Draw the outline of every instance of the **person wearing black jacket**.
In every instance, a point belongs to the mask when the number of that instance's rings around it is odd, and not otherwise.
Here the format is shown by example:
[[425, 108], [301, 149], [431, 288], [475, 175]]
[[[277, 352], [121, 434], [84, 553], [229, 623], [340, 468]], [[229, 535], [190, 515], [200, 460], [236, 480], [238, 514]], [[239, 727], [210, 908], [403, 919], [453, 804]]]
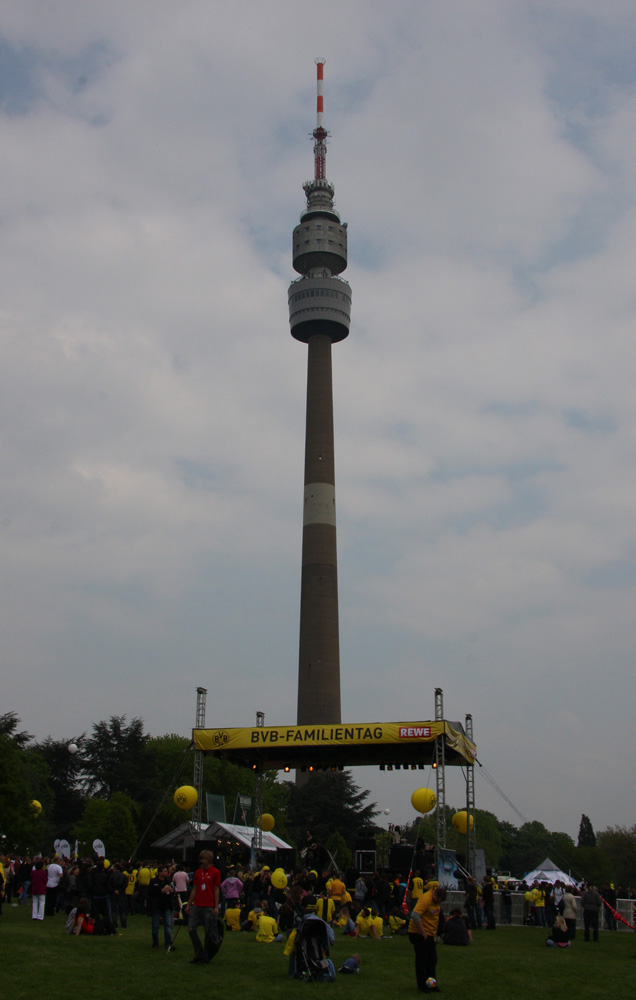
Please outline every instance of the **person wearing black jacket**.
[[159, 949], [158, 935], [160, 922], [163, 921], [165, 951], [173, 951], [171, 932], [172, 928], [175, 893], [167, 865], [163, 864], [159, 868], [156, 877], [151, 879], [148, 891], [148, 900], [152, 918], [151, 932], [153, 949]]
[[445, 945], [468, 946], [469, 942], [469, 932], [464, 919], [459, 909], [455, 909], [451, 911], [449, 918], [444, 922], [443, 932], [440, 931], [441, 938]]
[[127, 908], [128, 898], [125, 891], [128, 883], [127, 877], [124, 875], [121, 864], [115, 864], [109, 869], [108, 882], [111, 917], [114, 926], [117, 927], [119, 918], [122, 929], [127, 929]]
[[96, 918], [100, 917], [110, 920], [109, 897], [109, 877], [108, 870], [104, 864], [104, 859], [100, 858], [91, 873], [92, 909], [92, 915]]
[[494, 887], [490, 878], [486, 877], [483, 881], [482, 886], [482, 897], [486, 921], [486, 930], [495, 929], [496, 925], [494, 911]]

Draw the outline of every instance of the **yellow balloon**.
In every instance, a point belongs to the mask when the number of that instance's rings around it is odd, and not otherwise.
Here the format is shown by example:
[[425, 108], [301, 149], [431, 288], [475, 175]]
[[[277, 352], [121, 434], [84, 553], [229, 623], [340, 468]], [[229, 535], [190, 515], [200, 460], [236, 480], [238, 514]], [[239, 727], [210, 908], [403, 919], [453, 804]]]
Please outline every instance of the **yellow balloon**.
[[419, 788], [414, 791], [411, 796], [411, 804], [416, 811], [424, 814], [429, 812], [435, 807], [436, 801], [436, 795], [430, 788]]
[[194, 807], [198, 799], [198, 794], [196, 789], [193, 786], [185, 785], [178, 788], [174, 794], [174, 802], [181, 810], [188, 810]]
[[32, 811], [35, 816], [39, 816], [42, 811], [42, 806], [39, 801], [34, 799], [30, 805]]
[[[466, 834], [468, 829], [468, 813], [464, 810], [458, 812], [453, 815], [452, 822], [453, 827], [461, 834]], [[473, 818], [471, 815], [470, 820], [470, 829], [472, 830], [474, 825]]]
[[281, 869], [277, 869], [272, 873], [271, 878], [271, 882], [273, 886], [277, 889], [284, 889], [287, 885], [288, 880], [285, 872]]
[[266, 832], [273, 830], [275, 823], [274, 817], [271, 814], [265, 813], [260, 817], [260, 825], [263, 831]]
[[108, 859], [104, 859], [104, 868], [107, 869], [110, 867], [110, 862]]

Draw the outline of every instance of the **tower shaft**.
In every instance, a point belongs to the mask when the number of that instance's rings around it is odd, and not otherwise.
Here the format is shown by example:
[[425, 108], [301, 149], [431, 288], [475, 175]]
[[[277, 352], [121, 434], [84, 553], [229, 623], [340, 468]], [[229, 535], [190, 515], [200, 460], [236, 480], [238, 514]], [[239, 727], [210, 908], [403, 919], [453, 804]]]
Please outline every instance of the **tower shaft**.
[[318, 333], [310, 336], [308, 344], [307, 392], [301, 596], [297, 723], [336, 723], [341, 721], [337, 561], [335, 505], [335, 476], [331, 353], [331, 337]]

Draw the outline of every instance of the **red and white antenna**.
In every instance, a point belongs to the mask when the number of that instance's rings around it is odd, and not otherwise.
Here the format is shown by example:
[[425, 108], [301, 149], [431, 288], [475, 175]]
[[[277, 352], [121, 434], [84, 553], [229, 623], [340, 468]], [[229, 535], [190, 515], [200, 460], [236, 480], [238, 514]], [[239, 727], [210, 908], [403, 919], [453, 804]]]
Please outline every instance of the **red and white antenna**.
[[323, 58], [318, 58], [315, 60], [317, 67], [317, 129], [323, 129], [323, 113], [324, 109], [323, 102], [324, 101], [323, 94], [323, 68], [326, 60]]
[[326, 178], [326, 139], [329, 133], [324, 129], [323, 116], [324, 107], [323, 86], [323, 75], [324, 65], [326, 60], [320, 57], [315, 59], [317, 70], [317, 126], [313, 133], [314, 141], [315, 172], [314, 175], [315, 180], [322, 180]]

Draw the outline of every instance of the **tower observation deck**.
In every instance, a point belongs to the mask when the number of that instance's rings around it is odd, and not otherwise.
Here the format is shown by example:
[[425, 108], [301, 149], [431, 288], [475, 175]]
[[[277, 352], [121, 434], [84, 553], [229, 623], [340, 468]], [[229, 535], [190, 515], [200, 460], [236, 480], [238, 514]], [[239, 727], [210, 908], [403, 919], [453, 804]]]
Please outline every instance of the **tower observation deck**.
[[341, 721], [334, 445], [331, 346], [347, 337], [350, 325], [351, 287], [340, 275], [347, 267], [347, 224], [342, 222], [334, 206], [334, 187], [326, 178], [327, 133], [323, 123], [323, 59], [317, 59], [317, 124], [314, 130], [314, 178], [303, 185], [307, 203], [293, 232], [293, 268], [301, 275], [290, 284], [288, 295], [291, 335], [308, 346], [303, 532], [297, 717], [298, 725], [309, 723], [337, 723]]

